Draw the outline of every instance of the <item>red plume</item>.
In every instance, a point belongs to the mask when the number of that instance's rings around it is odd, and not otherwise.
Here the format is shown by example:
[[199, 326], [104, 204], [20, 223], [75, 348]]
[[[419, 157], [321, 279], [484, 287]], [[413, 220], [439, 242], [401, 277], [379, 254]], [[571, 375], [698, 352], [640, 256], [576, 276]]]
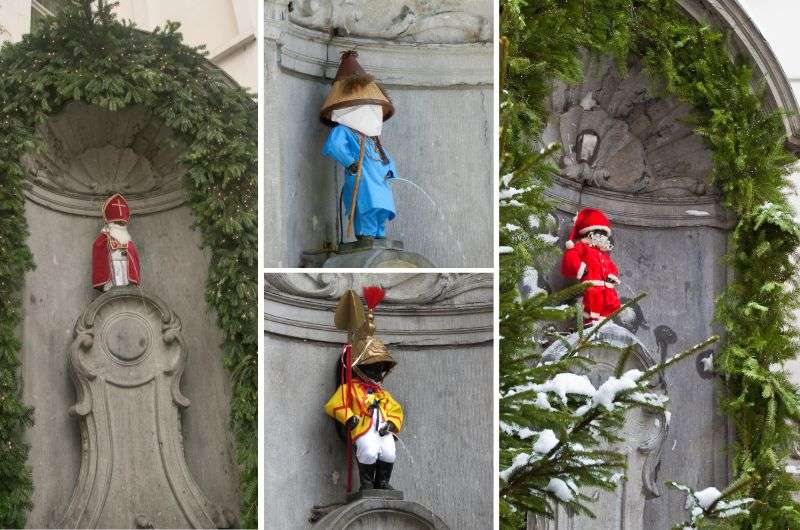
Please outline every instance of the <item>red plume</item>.
[[385, 295], [385, 291], [382, 287], [378, 286], [368, 286], [363, 288], [363, 296], [368, 308], [368, 309], [372, 310], [384, 299]]

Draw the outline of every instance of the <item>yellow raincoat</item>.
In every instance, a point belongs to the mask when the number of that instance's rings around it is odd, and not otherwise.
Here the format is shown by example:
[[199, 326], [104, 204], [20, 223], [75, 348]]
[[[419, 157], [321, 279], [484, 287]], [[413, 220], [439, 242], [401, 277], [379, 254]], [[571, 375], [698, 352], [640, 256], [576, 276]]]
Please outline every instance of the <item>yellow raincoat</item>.
[[[349, 408], [345, 405], [346, 385], [342, 383], [325, 406], [325, 412], [344, 425], [352, 416], [356, 415], [360, 417], [360, 422], [351, 432], [353, 442], [373, 427], [373, 414], [366, 411], [373, 402], [377, 401], [382, 421], [391, 421], [399, 434], [402, 427], [404, 417], [401, 405], [383, 388], [357, 380], [353, 380]], [[372, 393], [368, 393], [371, 388]]]

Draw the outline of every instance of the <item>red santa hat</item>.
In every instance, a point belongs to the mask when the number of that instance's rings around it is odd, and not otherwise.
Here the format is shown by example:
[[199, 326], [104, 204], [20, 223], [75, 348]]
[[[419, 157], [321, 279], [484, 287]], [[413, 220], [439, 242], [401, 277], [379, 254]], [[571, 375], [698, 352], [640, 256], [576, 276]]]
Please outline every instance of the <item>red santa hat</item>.
[[586, 208], [579, 211], [576, 215], [574, 225], [570, 233], [569, 238], [565, 245], [567, 249], [572, 248], [576, 239], [594, 230], [601, 230], [610, 235], [611, 229], [611, 225], [609, 220], [603, 212], [597, 209], [590, 208]]
[[114, 194], [105, 201], [102, 210], [104, 219], [107, 223], [116, 222], [128, 223], [130, 218], [130, 212], [128, 203], [122, 195], [118, 194]]

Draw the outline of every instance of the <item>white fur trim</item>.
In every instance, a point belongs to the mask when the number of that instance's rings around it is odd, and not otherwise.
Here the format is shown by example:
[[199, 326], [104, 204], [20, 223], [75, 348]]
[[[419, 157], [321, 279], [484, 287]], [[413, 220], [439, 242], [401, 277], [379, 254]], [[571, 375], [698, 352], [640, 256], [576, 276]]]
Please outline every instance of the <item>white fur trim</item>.
[[622, 282], [620, 280], [616, 275], [612, 274], [609, 274], [608, 277], [609, 280], [614, 283], [618, 285]]
[[582, 235], [594, 230], [601, 230], [605, 232], [606, 232], [606, 234], [610, 235], [610, 229], [608, 226], [600, 225], [594, 225], [586, 227], [585, 227], [578, 231], [579, 234]]
[[567, 240], [565, 244], [565, 248], [567, 249], [571, 249], [574, 248], [575, 244], [572, 240]]
[[582, 277], [586, 270], [587, 266], [585, 262], [581, 262], [576, 278], [579, 279]]
[[611, 282], [607, 282], [600, 280], [586, 280], [582, 283], [588, 284], [594, 286], [604, 287], [614, 289], [616, 288], [616, 284]]

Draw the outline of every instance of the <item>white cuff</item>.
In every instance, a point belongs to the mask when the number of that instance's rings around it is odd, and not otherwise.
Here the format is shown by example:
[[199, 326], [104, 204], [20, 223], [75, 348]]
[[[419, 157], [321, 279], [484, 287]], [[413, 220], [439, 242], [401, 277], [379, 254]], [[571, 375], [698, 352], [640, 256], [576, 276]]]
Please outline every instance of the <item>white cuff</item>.
[[615, 275], [613, 274], [609, 274], [608, 276], [608, 280], [618, 285], [621, 283], [619, 278]]
[[584, 274], [587, 266], [585, 262], [581, 262], [576, 278], [580, 280], [581, 278]]

